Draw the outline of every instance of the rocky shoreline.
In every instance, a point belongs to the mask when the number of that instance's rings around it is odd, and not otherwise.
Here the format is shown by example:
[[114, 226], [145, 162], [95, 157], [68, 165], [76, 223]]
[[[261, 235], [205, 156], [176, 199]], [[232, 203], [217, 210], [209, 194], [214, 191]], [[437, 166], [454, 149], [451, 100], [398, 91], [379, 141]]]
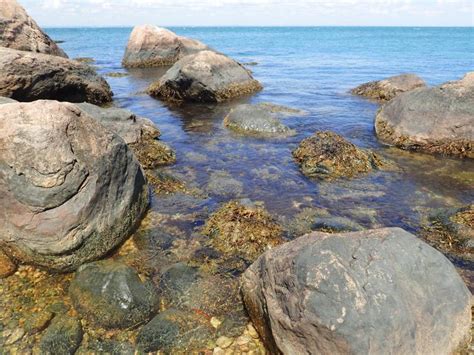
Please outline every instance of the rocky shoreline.
[[[132, 354], [139, 353], [270, 354], [325, 353], [467, 353], [472, 350], [471, 290], [473, 280], [460, 274], [450, 261], [456, 258], [472, 263], [474, 225], [472, 205], [427, 216], [422, 230], [416, 236], [400, 228], [366, 227], [347, 218], [312, 209], [288, 222], [269, 213], [264, 204], [245, 198], [244, 187], [223, 172], [213, 171], [206, 190], [221, 196], [224, 202], [211, 208], [203, 202], [206, 193], [167, 173], [164, 167], [176, 163], [177, 153], [160, 139], [161, 132], [150, 119], [110, 105], [114, 96], [107, 81], [96, 73], [89, 58], [71, 59], [44, 33], [15, 0], [6, 0], [0, 15], [0, 79], [0, 273], [0, 353], [88, 354], [93, 353]], [[375, 133], [382, 142], [403, 149], [470, 159], [474, 157], [474, 73], [467, 73], [463, 79], [430, 88], [416, 75], [406, 74], [368, 83], [353, 89], [351, 93], [376, 100], [382, 105], [374, 120]], [[124, 68], [168, 67], [166, 73], [150, 86], [146, 94], [174, 105], [219, 104], [251, 95], [264, 88], [243, 65], [201, 42], [174, 34], [169, 30], [144, 24], [132, 30], [122, 63]], [[306, 138], [287, 157], [311, 181], [323, 181], [326, 185], [383, 171], [388, 173], [402, 169], [383, 153], [360, 147], [335, 132], [321, 130]], [[305, 115], [304, 111], [270, 103], [238, 104], [221, 116], [223, 128], [258, 140], [279, 139], [296, 134], [280, 120]], [[182, 235], [174, 225], [187, 218], [193, 224], [191, 237]]]

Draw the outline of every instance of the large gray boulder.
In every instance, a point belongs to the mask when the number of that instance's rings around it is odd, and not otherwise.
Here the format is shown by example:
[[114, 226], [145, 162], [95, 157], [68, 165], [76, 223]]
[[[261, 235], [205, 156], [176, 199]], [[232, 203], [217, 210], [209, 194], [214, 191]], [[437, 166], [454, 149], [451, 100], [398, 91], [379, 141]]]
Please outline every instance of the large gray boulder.
[[73, 104], [39, 100], [33, 103], [16, 103], [0, 105], [0, 198], [2, 202], [0, 210], [0, 246], [17, 260], [58, 271], [70, 271], [82, 264], [102, 257], [126, 239], [148, 206], [148, 189], [142, 169], [131, 151], [120, 137], [108, 130]]
[[30, 17], [22, 6], [15, 0], [0, 0], [0, 47], [5, 47], [18, 50], [34, 52], [53, 55], [67, 58], [67, 56], [48, 35], [44, 33], [34, 20]]
[[403, 74], [401, 75], [393, 76], [382, 80], [365, 83], [351, 90], [353, 94], [362, 96], [381, 101], [389, 101], [401, 93], [410, 91], [419, 88], [426, 87], [426, 83], [421, 78], [414, 74]]
[[158, 299], [150, 282], [142, 282], [137, 272], [129, 266], [113, 260], [103, 260], [84, 265], [79, 268], [70, 284], [69, 293], [75, 308], [80, 315], [97, 325], [107, 328], [128, 328], [148, 320], [157, 309]]
[[261, 89], [261, 86], [242, 65], [226, 56], [212, 51], [202, 51], [195, 54], [186, 56], [173, 65], [159, 81], [151, 85], [148, 90], [151, 96], [165, 100], [178, 102], [183, 101], [217, 103], [233, 98], [253, 93]]
[[42, 99], [50, 99], [73, 102], [89, 102], [95, 104], [100, 104], [110, 102], [113, 95], [107, 82], [101, 77], [89, 66], [76, 61], [44, 54], [21, 51], [0, 47], [0, 96], [9, 97], [19, 101], [32, 101]]
[[434, 88], [419, 89], [400, 95], [382, 107], [376, 116], [375, 127], [377, 135], [382, 141], [404, 149], [453, 155], [463, 157], [474, 158], [474, 72], [469, 72], [462, 80], [449, 82]]
[[409, 233], [399, 228], [387, 228], [353, 233], [329, 234], [318, 232], [307, 235], [266, 252], [242, 276], [243, 297], [248, 311], [261, 336], [269, 348], [276, 353], [295, 354], [450, 354], [469, 338], [471, 321], [471, 294], [450, 262], [440, 253]]
[[206, 45], [198, 41], [177, 35], [171, 31], [166, 29], [151, 25], [142, 25], [134, 27], [129, 39], [122, 63], [124, 67], [132, 68], [143, 67], [156, 67], [172, 65], [185, 56], [190, 54], [209, 49]]
[[239, 133], [246, 134], [269, 136], [287, 136], [295, 134], [294, 130], [290, 129], [282, 123], [279, 119], [286, 115], [276, 111], [272, 107], [267, 104], [241, 104], [231, 110], [224, 120], [224, 126]]

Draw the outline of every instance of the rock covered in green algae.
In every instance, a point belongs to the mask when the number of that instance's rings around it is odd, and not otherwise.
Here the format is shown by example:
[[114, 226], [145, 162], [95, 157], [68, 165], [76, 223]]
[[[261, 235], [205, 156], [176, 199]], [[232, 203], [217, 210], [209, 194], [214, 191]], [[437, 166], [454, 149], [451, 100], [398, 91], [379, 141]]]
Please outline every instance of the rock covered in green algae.
[[83, 336], [83, 330], [79, 319], [65, 315], [61, 315], [56, 317], [55, 317], [50, 326], [46, 330], [41, 339], [40, 346], [42, 353], [47, 354], [55, 355], [70, 354], [74, 354], [77, 349], [81, 344]]
[[283, 229], [263, 207], [259, 207], [250, 202], [240, 200], [227, 203], [210, 216], [203, 229], [203, 233], [211, 238], [211, 244], [218, 250], [227, 255], [236, 255], [248, 260], [254, 260], [267, 249], [271, 248], [283, 243]]
[[382, 101], [388, 101], [392, 99], [396, 96], [404, 92], [407, 92], [419, 88], [426, 87], [426, 83], [421, 78], [414, 74], [403, 74], [394, 76], [378, 81], [374, 81], [367, 83], [365, 83], [351, 90], [351, 94], [363, 96]]
[[280, 118], [281, 114], [279, 114], [280, 110], [268, 104], [258, 104], [254, 105], [248, 104], [241, 104], [231, 110], [224, 120], [224, 126], [235, 131], [242, 133], [271, 136], [286, 136], [293, 135], [295, 132], [280, 122]]
[[150, 322], [141, 328], [138, 334], [136, 344], [138, 349], [145, 352], [149, 352], [161, 350], [166, 353], [174, 351], [183, 351], [186, 353], [193, 351], [204, 350], [208, 347], [208, 343], [214, 336], [215, 330], [208, 320], [204, 317], [194, 314], [174, 309], [168, 309], [154, 317]]
[[305, 175], [322, 179], [349, 178], [378, 169], [385, 165], [379, 156], [371, 151], [360, 149], [350, 142], [341, 136], [331, 131], [318, 131], [314, 135], [303, 140], [300, 144], [297, 149], [293, 151], [293, 156], [299, 164], [302, 171]]
[[105, 260], [84, 265], [80, 267], [70, 285], [69, 292], [75, 308], [81, 315], [93, 323], [106, 328], [126, 328], [134, 326], [148, 320], [153, 314], [157, 308], [157, 298], [151, 284], [147, 282], [142, 282], [136, 271], [124, 264], [111, 260]]
[[207, 50], [190, 55], [184, 57], [174, 64], [159, 81], [151, 85], [148, 90], [149, 94], [154, 97], [169, 101], [180, 102], [184, 101], [195, 102], [218, 103], [237, 97], [250, 94], [260, 90], [262, 87], [258, 81], [254, 79], [244, 67], [235, 61], [224, 55], [211, 51]]
[[474, 72], [469, 72], [460, 80], [446, 83], [436, 87], [415, 90], [398, 96], [381, 108], [377, 114], [375, 122], [375, 128], [378, 138], [386, 143], [391, 144], [403, 149], [451, 155], [461, 157], [474, 158]]

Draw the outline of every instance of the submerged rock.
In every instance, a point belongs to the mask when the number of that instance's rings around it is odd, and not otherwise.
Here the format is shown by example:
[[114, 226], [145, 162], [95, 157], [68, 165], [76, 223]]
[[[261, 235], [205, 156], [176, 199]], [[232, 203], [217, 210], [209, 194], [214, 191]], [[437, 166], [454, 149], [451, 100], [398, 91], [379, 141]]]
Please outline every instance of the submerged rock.
[[351, 90], [354, 95], [358, 95], [382, 101], [389, 101], [401, 93], [411, 91], [418, 88], [422, 88], [426, 87], [426, 83], [421, 78], [414, 74], [403, 74], [383, 79], [385, 80], [375, 81], [363, 84]]
[[471, 320], [471, 295], [452, 264], [441, 254], [414, 236], [398, 228], [386, 228], [361, 232], [340, 234], [312, 233], [269, 251], [262, 255], [243, 275], [242, 286], [245, 303], [256, 328], [271, 352], [287, 354], [314, 353], [322, 354], [411, 353], [452, 353], [464, 342], [469, 339]]
[[352, 232], [364, 230], [364, 228], [359, 224], [355, 222], [348, 218], [342, 217], [331, 216], [325, 217], [321, 216], [316, 218], [311, 228], [312, 230], [316, 230], [330, 233], [345, 232]]
[[151, 85], [148, 90], [151, 96], [165, 100], [179, 102], [184, 101], [217, 103], [258, 91], [262, 88], [259, 82], [254, 79], [243, 66], [226, 56], [209, 50], [199, 52], [195, 54], [184, 57], [174, 64], [159, 81]]
[[204, 227], [203, 233], [211, 238], [211, 244], [218, 250], [227, 255], [235, 255], [245, 259], [253, 261], [266, 250], [283, 243], [283, 229], [263, 207], [259, 207], [249, 202], [237, 201], [232, 201], [224, 205], [209, 218]]
[[135, 270], [124, 264], [111, 260], [105, 260], [84, 265], [79, 268], [70, 284], [69, 293], [75, 308], [81, 315], [97, 325], [107, 328], [128, 328], [149, 320], [157, 308], [158, 301], [151, 283], [143, 283]]
[[214, 195], [229, 197], [237, 197], [242, 194], [243, 190], [243, 183], [240, 181], [232, 177], [231, 174], [225, 171], [213, 171], [210, 175], [208, 184], [206, 188], [207, 192]]
[[126, 239], [148, 206], [148, 190], [145, 178], [139, 164], [122, 139], [106, 129], [95, 120], [80, 110], [76, 105], [54, 101], [37, 101], [32, 103], [17, 103], [0, 105], [0, 197], [3, 202], [0, 211], [0, 243], [5, 251], [19, 261], [36, 265], [57, 271], [72, 271], [82, 264], [102, 257]]
[[243, 133], [276, 136], [287, 136], [296, 133], [280, 122], [278, 111], [274, 108], [265, 104], [258, 104], [254, 105], [246, 104], [242, 104], [232, 109], [228, 115], [224, 118], [224, 125], [233, 130]]
[[165, 353], [172, 353], [178, 351], [186, 353], [190, 353], [194, 351], [205, 350], [208, 343], [214, 335], [215, 330], [209, 322], [204, 317], [174, 309], [168, 309], [155, 317], [138, 332], [136, 344], [138, 349], [146, 353], [160, 350]]
[[27, 51], [53, 55], [67, 58], [67, 56], [48, 35], [44, 33], [34, 20], [30, 17], [21, 5], [15, 0], [2, 0], [0, 8], [0, 47], [5, 47], [23, 51]]
[[381, 108], [376, 117], [375, 128], [377, 135], [383, 142], [394, 145], [403, 149], [445, 154], [463, 157], [474, 158], [474, 71], [465, 75], [462, 80], [449, 82], [434, 88], [419, 89], [399, 96]]
[[113, 95], [107, 82], [94, 71], [91, 67], [69, 59], [44, 54], [21, 51], [0, 47], [0, 95], [20, 101], [32, 101], [42, 99], [50, 99], [73, 102], [89, 102], [95, 104], [103, 104], [111, 101]]
[[42, 353], [47, 354], [74, 354], [77, 349], [81, 344], [83, 336], [83, 332], [81, 324], [77, 318], [65, 315], [61, 315], [54, 318], [50, 326], [46, 330], [40, 341], [40, 348]]
[[431, 245], [443, 252], [454, 255], [462, 259], [466, 259], [470, 261], [474, 261], [474, 206], [472, 204], [461, 208], [453, 209], [444, 209], [436, 212], [429, 216], [429, 222], [424, 228], [422, 235]]
[[293, 151], [293, 156], [299, 164], [302, 171], [305, 175], [322, 179], [349, 178], [378, 169], [385, 164], [378, 155], [368, 150], [364, 150], [359, 148], [336, 133], [328, 131], [319, 131], [312, 136], [303, 140], [297, 149]]
[[176, 154], [172, 149], [162, 142], [157, 141], [161, 133], [151, 120], [137, 116], [128, 110], [119, 108], [103, 108], [87, 103], [81, 103], [77, 105], [80, 109], [99, 121], [104, 126], [118, 135], [123, 139], [132, 150], [140, 163], [146, 169], [150, 169], [162, 165], [170, 164], [176, 162]]
[[204, 50], [208, 50], [210, 48], [199, 41], [180, 36], [166, 29], [151, 25], [141, 25], [135, 27], [131, 33], [125, 53], [122, 62], [123, 66], [129, 68], [171, 66], [184, 56]]

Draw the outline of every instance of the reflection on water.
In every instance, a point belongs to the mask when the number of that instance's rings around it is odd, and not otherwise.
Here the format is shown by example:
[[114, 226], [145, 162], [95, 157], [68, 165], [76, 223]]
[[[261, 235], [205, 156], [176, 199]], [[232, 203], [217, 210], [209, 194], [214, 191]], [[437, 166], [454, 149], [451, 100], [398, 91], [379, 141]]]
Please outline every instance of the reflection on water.
[[[192, 194], [153, 198], [153, 212], [162, 217], [160, 227], [189, 237], [198, 234], [201, 221], [221, 203], [231, 198], [245, 198], [263, 202], [268, 210], [284, 222], [309, 210], [323, 210], [332, 215], [349, 218], [365, 227], [398, 226], [417, 233], [422, 217], [435, 208], [462, 206], [474, 201], [474, 161], [460, 160], [407, 152], [381, 145], [374, 136], [373, 121], [379, 104], [348, 94], [349, 89], [363, 82], [405, 72], [416, 72], [432, 85], [457, 78], [473, 67], [472, 55], [471, 29], [423, 29], [415, 32], [409, 29], [317, 28], [236, 29], [178, 28], [177, 33], [197, 38], [242, 62], [259, 62], [252, 69], [255, 77], [263, 83], [265, 89], [256, 95], [221, 105], [167, 105], [146, 95], [145, 89], [164, 73], [165, 69], [132, 69], [127, 77], [108, 79], [115, 94], [115, 105], [127, 108], [154, 121], [162, 132], [162, 139], [176, 150], [178, 163], [166, 171], [185, 181], [193, 190]], [[356, 179], [327, 182], [312, 181], [301, 174], [290, 153], [301, 140], [317, 130], [333, 130], [360, 146], [373, 149], [383, 156], [394, 161], [400, 169], [396, 171], [378, 171]], [[275, 139], [260, 139], [233, 134], [223, 127], [222, 120], [234, 105], [249, 102], [269, 102], [290, 106], [307, 111], [308, 115], [283, 119], [283, 123], [296, 131], [297, 136]], [[64, 47], [70, 56], [86, 56], [98, 59], [99, 72], [104, 73], [119, 69], [129, 29], [102, 31], [100, 37], [88, 30], [52, 30], [56, 37], [65, 39]], [[105, 55], [102, 48], [110, 48]]]

